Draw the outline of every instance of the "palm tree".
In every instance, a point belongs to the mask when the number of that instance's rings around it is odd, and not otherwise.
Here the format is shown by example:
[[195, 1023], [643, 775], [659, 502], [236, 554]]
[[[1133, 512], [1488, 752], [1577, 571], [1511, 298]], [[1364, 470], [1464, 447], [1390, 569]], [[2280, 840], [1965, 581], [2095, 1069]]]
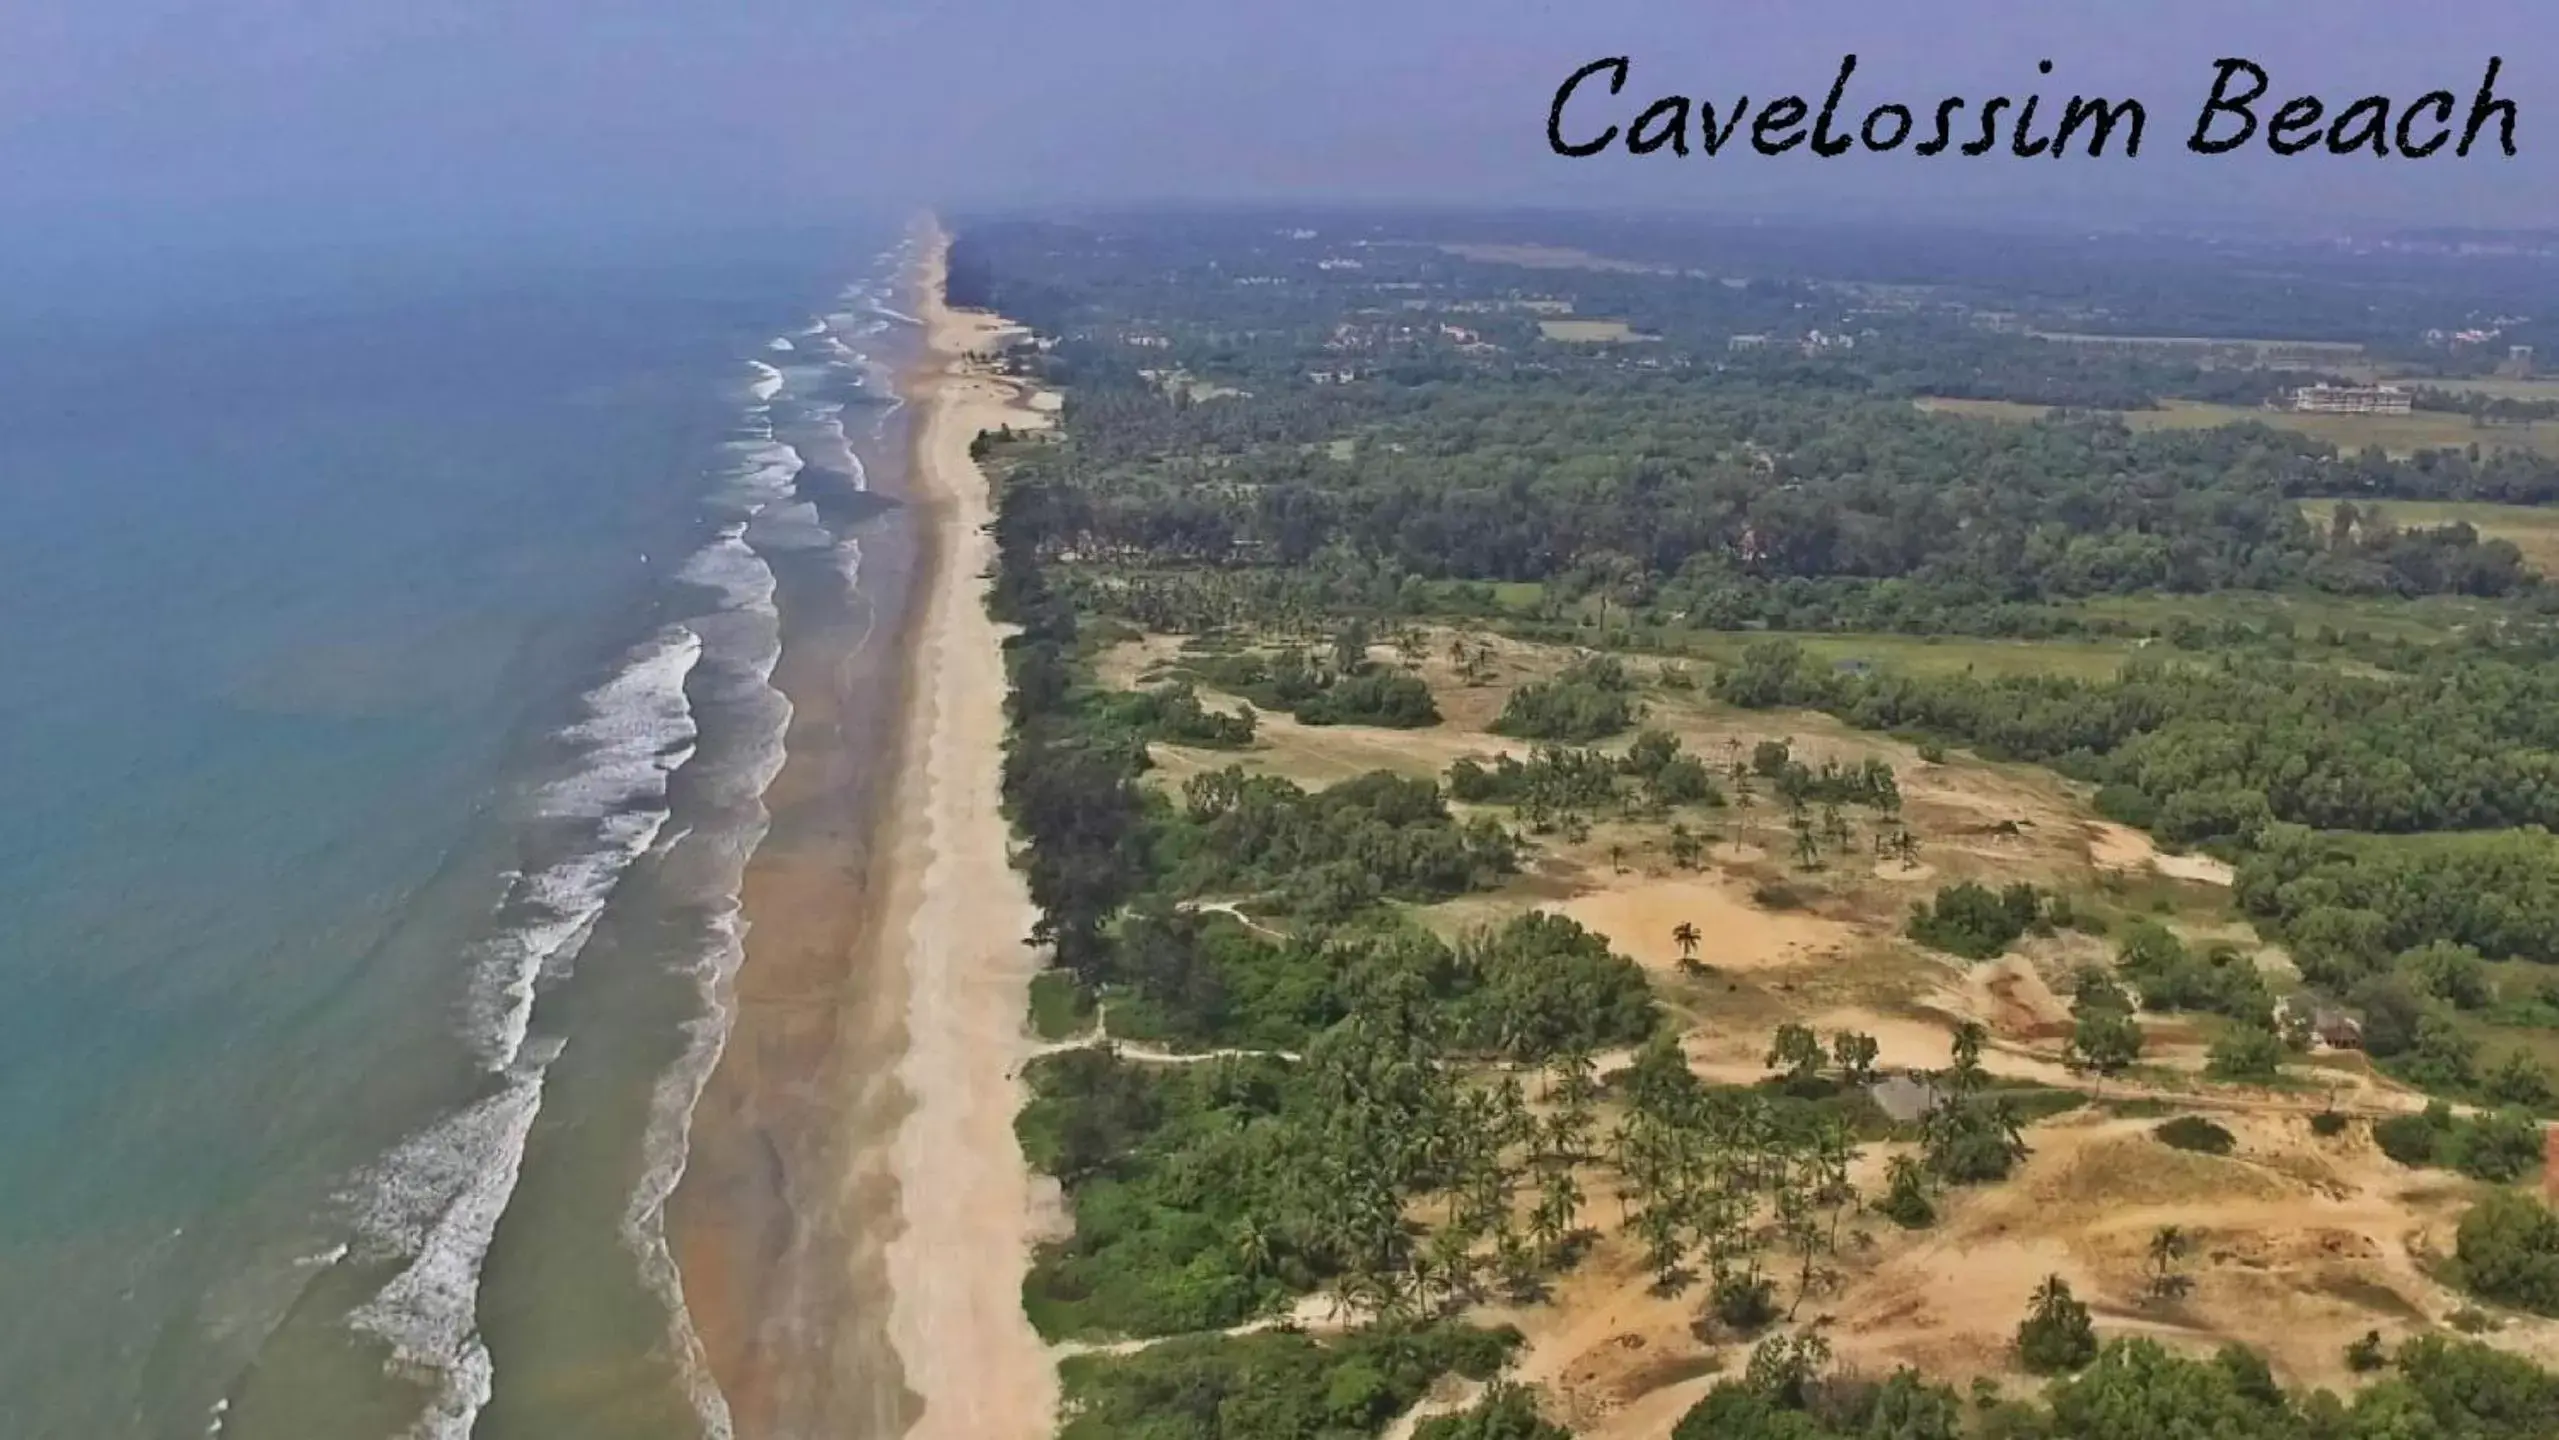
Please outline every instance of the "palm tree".
[[1609, 856], [1612, 866], [1613, 873], [1622, 874], [1625, 870], [1625, 846], [1621, 843], [1612, 843], [1609, 847]]
[[1417, 671], [1427, 652], [1427, 638], [1425, 632], [1418, 626], [1407, 625], [1397, 632], [1396, 646], [1406, 669]]
[[1674, 928], [1672, 938], [1683, 962], [1694, 960], [1702, 938], [1701, 933], [1693, 922], [1683, 921]]
[[2170, 1299], [2181, 1297], [2191, 1289], [2191, 1278], [2174, 1272], [2174, 1266], [2188, 1253], [2192, 1238], [2177, 1224], [2159, 1226], [2148, 1244], [2148, 1257], [2154, 1271], [2149, 1290], [2155, 1298]]
[[1248, 1278], [1256, 1278], [1269, 1272], [1273, 1258], [1271, 1237], [1256, 1217], [1248, 1215], [1236, 1225], [1233, 1235], [1238, 1260]]
[[1808, 822], [1794, 825], [1795, 842], [1794, 853], [1800, 866], [1805, 869], [1816, 869], [1820, 867], [1821, 852], [1820, 843]]
[[1581, 1190], [1568, 1169], [1556, 1168], [1546, 1175], [1532, 1219], [1532, 1230], [1550, 1261], [1566, 1237], [1571, 1234], [1583, 1199]]

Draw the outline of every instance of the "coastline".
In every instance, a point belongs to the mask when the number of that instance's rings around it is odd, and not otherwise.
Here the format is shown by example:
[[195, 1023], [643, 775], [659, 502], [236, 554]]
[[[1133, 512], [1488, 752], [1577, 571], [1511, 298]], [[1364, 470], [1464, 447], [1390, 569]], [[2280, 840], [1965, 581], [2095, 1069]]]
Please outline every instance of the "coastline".
[[695, 1109], [690, 1156], [667, 1217], [691, 1328], [739, 1439], [822, 1434], [872, 1440], [906, 1436], [1033, 1440], [1054, 1428], [1054, 1363], [1020, 1307], [1040, 1197], [1011, 1129], [1021, 1102], [1033, 914], [998, 803], [1006, 680], [997, 628], [983, 607], [983, 574], [991, 558], [986, 482], [967, 452], [980, 428], [1045, 424], [1008, 381], [973, 370], [966, 356], [1005, 327], [992, 316], [954, 313], [943, 302], [944, 237], [926, 231], [911, 293], [926, 347], [899, 382], [914, 411], [900, 499], [908, 522], [897, 546], [865, 542], [865, 576], [884, 611], [881, 637], [820, 633], [785, 651], [775, 679], [794, 704], [786, 763], [766, 795], [774, 821], [740, 889], [746, 936], [726, 1045]]
[[927, 238], [917, 295], [928, 348], [909, 378], [908, 394], [919, 409], [909, 481], [934, 554], [921, 595], [895, 811], [898, 835], [888, 894], [905, 973], [907, 1050], [898, 1075], [912, 1101], [894, 1145], [902, 1227], [887, 1247], [891, 1339], [922, 1409], [909, 1440], [1030, 1440], [1051, 1433], [1058, 1403], [1054, 1362], [1023, 1311], [1020, 1291], [1043, 1209], [1054, 1209], [1022, 1156], [1012, 1125], [1026, 1095], [1018, 1074], [1031, 1049], [1026, 1027], [1029, 984], [1040, 963], [1027, 938], [1036, 917], [1022, 877], [1010, 864], [1011, 833], [999, 802], [1006, 677], [999, 628], [984, 607], [985, 578], [993, 556], [989, 483], [968, 451], [982, 429], [1046, 425], [1020, 386], [970, 360], [1014, 327], [992, 315], [951, 309], [945, 295], [948, 238], [936, 228]]

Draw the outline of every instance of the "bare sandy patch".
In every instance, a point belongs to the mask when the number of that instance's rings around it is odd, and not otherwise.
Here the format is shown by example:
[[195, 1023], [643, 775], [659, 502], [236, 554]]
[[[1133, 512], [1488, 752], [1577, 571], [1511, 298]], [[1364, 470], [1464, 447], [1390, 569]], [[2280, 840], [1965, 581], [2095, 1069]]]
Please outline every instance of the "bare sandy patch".
[[1714, 876], [1685, 876], [1674, 878], [1646, 878], [1577, 896], [1548, 907], [1607, 937], [1613, 948], [1651, 969], [1675, 969], [1681, 952], [1672, 935], [1681, 924], [1693, 924], [1701, 934], [1696, 959], [1719, 970], [1752, 971], [1838, 961], [1861, 939], [1853, 926], [1807, 914], [1772, 912], [1757, 906], [1730, 882]]
[[2104, 870], [2137, 872], [2148, 869], [2170, 878], [2226, 887], [2235, 884], [2235, 870], [2225, 863], [2206, 856], [2161, 853], [2149, 836], [2123, 825], [2102, 821], [2089, 821], [2084, 824], [2091, 863]]

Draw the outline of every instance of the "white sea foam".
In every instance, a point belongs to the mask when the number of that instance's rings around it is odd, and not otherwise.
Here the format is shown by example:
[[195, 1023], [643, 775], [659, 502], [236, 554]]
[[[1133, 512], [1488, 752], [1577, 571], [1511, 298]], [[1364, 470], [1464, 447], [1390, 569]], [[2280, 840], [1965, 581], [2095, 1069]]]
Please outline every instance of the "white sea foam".
[[835, 568], [843, 583], [847, 596], [858, 598], [862, 557], [862, 551], [856, 538], [848, 537], [839, 542], [834, 552]]
[[785, 381], [781, 371], [761, 361], [749, 360], [749, 365], [756, 373], [756, 378], [750, 388], [757, 402], [769, 402], [783, 389]]
[[358, 1232], [367, 1252], [407, 1258], [407, 1266], [349, 1319], [353, 1325], [388, 1342], [396, 1368], [432, 1386], [430, 1406], [408, 1433], [416, 1440], [466, 1440], [493, 1387], [493, 1366], [476, 1324], [477, 1287], [488, 1247], [517, 1182], [523, 1154], [542, 1097], [539, 1067], [507, 1080], [501, 1088], [400, 1145], [367, 1176], [369, 1203]]
[[769, 425], [763, 437], [730, 442], [729, 448], [738, 460], [727, 472], [723, 488], [711, 498], [750, 517], [795, 493], [794, 481], [804, 465], [803, 457], [793, 447], [770, 438]]
[[696, 727], [683, 686], [702, 653], [701, 638], [678, 625], [662, 632], [631, 653], [618, 673], [584, 697], [585, 716], [561, 735], [577, 752], [574, 767], [536, 792], [536, 813], [545, 820], [590, 822], [592, 828], [563, 857], [525, 873], [511, 886], [505, 909], [516, 921], [483, 946], [472, 1007], [475, 1035], [489, 1070], [504, 1071], [515, 1065], [525, 1041], [537, 981], [561, 972], [586, 937], [630, 863], [649, 848], [669, 816], [664, 804], [668, 776], [691, 756]]
[[693, 554], [678, 571], [677, 579], [718, 593], [724, 609], [752, 609], [772, 614], [776, 587], [774, 571], [745, 541], [746, 524], [742, 522], [721, 527], [717, 538]]
[[877, 314], [891, 320], [913, 327], [920, 327], [923, 323], [920, 319], [882, 303], [875, 302], [872, 307]]
[[775, 337], [767, 342], [767, 350], [778, 353], [792, 353], [796, 348], [790, 338], [784, 337]]

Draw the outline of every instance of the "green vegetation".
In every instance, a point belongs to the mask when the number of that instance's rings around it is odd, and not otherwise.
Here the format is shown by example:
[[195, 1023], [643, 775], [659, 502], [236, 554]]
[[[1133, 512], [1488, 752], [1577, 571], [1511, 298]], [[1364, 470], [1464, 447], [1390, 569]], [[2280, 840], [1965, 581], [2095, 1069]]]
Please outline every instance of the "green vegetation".
[[[1672, 1431], [1674, 1440], [1949, 1440], [1971, 1434], [2013, 1440], [2155, 1440], [2167, 1436], [2210, 1436], [2217, 1440], [2398, 1440], [2412, 1436], [2460, 1436], [2470, 1440], [2533, 1440], [2559, 1431], [2559, 1378], [2523, 1358], [2471, 1341], [2425, 1335], [2384, 1356], [2375, 1336], [2371, 1366], [2390, 1371], [2346, 1401], [2327, 1391], [2289, 1392], [2276, 1382], [2262, 1357], [2240, 1346], [2226, 1346], [2208, 1358], [2188, 1358], [2147, 1339], [2122, 1339], [2084, 1349], [2088, 1358], [2035, 1401], [1984, 1400], [1969, 1423], [1955, 1394], [1905, 1369], [1879, 1383], [1827, 1370], [1826, 1349], [1817, 1338], [1769, 1342], [1761, 1348], [1788, 1347], [1765, 1361], [1755, 1354], [1747, 1377], [1718, 1384]], [[2059, 1325], [2055, 1353], [2083, 1354], [2073, 1330]]]
[[2073, 1026], [2065, 1057], [2074, 1069], [2104, 1079], [2126, 1070], [2141, 1057], [2145, 1038], [2132, 1013], [2131, 998], [2105, 974], [2092, 972], [2081, 975], [2072, 1006]]
[[1175, 1338], [1126, 1357], [1071, 1357], [1059, 1367], [1069, 1415], [1059, 1440], [1111, 1440], [1117, 1436], [1148, 1440], [1325, 1440], [1378, 1434], [1442, 1375], [1454, 1373], [1484, 1380], [1494, 1375], [1518, 1340], [1516, 1333], [1445, 1326], [1367, 1328], [1328, 1342], [1283, 1331], [1236, 1337]]
[[1423, 1422], [1415, 1432], [1416, 1440], [1572, 1440], [1570, 1432], [1543, 1419], [1537, 1412], [1532, 1392], [1518, 1385], [1495, 1381], [1477, 1403], [1458, 1415], [1436, 1417]]
[[1590, 741], [1616, 734], [1632, 724], [1638, 708], [1631, 696], [1632, 684], [1622, 662], [1611, 656], [1589, 656], [1568, 666], [1552, 680], [1528, 683], [1513, 692], [1492, 728], [1497, 733], [1520, 738], [1571, 741]]
[[1270, 893], [1316, 913], [1340, 916], [1385, 896], [1428, 900], [1488, 887], [1515, 867], [1515, 845], [1498, 824], [1485, 819], [1463, 825], [1452, 819], [1435, 784], [1379, 771], [1312, 792], [1276, 776], [1250, 775], [1238, 767], [1195, 775], [1184, 785], [1182, 814], [1161, 827], [1158, 853], [1168, 855], [1175, 886], [1189, 893], [1212, 891]]
[[[1598, 938], [1556, 917], [1431, 938], [1404, 910], [1506, 884], [1531, 837], [1613, 813], [1670, 825], [1673, 863], [1696, 865], [1705, 843], [1679, 807], [1781, 803], [1804, 869], [1848, 851], [1843, 810], [1873, 811], [1877, 854], [1911, 856], [1891, 767], [1799, 760], [1782, 740], [1745, 757], [1687, 755], [1646, 709], [1626, 662], [1591, 654], [1512, 690], [1493, 728], [1542, 747], [1523, 760], [1460, 762], [1446, 786], [1381, 771], [1316, 790], [1235, 768], [1196, 774], [1174, 796], [1142, 784], [1150, 742], [1236, 748], [1256, 742], [1255, 713], [1223, 714], [1195, 686], [1304, 723], [1427, 727], [1441, 718], [1420, 672], [1429, 620], [1456, 621], [1454, 665], [1472, 687], [1516, 679], [1494, 637], [1703, 661], [1661, 673], [1660, 704], [1815, 710], [1919, 746], [2047, 765], [2093, 788], [2108, 815], [2238, 868], [2235, 901], [2298, 961], [2319, 1005], [2352, 1004], [2376, 1060], [2430, 1089], [2517, 1108], [2388, 1122], [2385, 1149], [2476, 1175], [2522, 1173], [2523, 1107], [2549, 1103], [2528, 1045], [2482, 1060], [2492, 1029], [2559, 1028], [2559, 993], [2520, 983], [2507, 962], [2559, 962], [2559, 612], [2519, 516], [2428, 514], [2431, 503], [2559, 501], [2559, 464], [2440, 407], [2471, 439], [2395, 456], [2260, 424], [2174, 429], [2197, 405], [2254, 406], [2305, 378], [2216, 335], [2295, 334], [2458, 379], [2456, 357], [2392, 351], [2442, 312], [2442, 291], [2345, 281], [2302, 259], [2276, 309], [2267, 286], [2179, 270], [2174, 285], [2026, 252], [1925, 300], [1840, 284], [1738, 233], [1764, 272], [1745, 284], [1691, 283], [1694, 249], [1640, 229], [1624, 265], [1537, 272], [1545, 309], [1517, 307], [1523, 271], [1377, 242], [1355, 270], [1262, 221], [973, 226], [953, 258], [954, 298], [995, 304], [1040, 332], [1000, 363], [1068, 393], [1054, 434], [985, 436], [975, 450], [999, 472], [993, 606], [1013, 627], [1004, 797], [1054, 961], [1035, 994], [1043, 1033], [1109, 1030], [1113, 1040], [1256, 1053], [1161, 1064], [1097, 1037], [1030, 1070], [1025, 1149], [1065, 1187], [1075, 1231], [1041, 1251], [1024, 1296], [1044, 1333], [1089, 1338], [1184, 1333], [1135, 1354], [1068, 1362], [1069, 1435], [1335, 1437], [1377, 1433], [1437, 1375], [1491, 1375], [1507, 1346], [1433, 1321], [1489, 1298], [1532, 1302], [1588, 1243], [1586, 1176], [1625, 1196], [1623, 1222], [1665, 1291], [1695, 1287], [1701, 1323], [1744, 1335], [1822, 1307], [1844, 1223], [1868, 1202], [1846, 1178], [1884, 1123], [1863, 1089], [1873, 1050], [1794, 1027], [1773, 1035], [1766, 1081], [1709, 1086], [1665, 1033], [1641, 972]], [[2553, 1377], [2478, 1348], [2431, 1338], [2351, 1402], [2287, 1392], [2240, 1349], [2190, 1360], [2136, 1340], [2100, 1344], [2066, 1289], [2038, 1298], [2037, 1363], [2075, 1377], [1971, 1415], [1923, 1377], [1831, 1373], [1817, 1338], [1782, 1334], [1676, 1431], [1682, 1437], [2465, 1437], [2559, 1434]], [[2120, 987], [2084, 982], [2069, 1057], [2102, 1081], [2138, 1062], [2131, 994], [2149, 1009], [2212, 1011], [2217, 1074], [2260, 1081], [2281, 1074], [2286, 1048], [2256, 966], [2235, 948], [2189, 947], [2162, 925], [2124, 928]], [[1931, 1224], [1945, 1186], [1993, 1183], [2015, 1171], [2028, 1118], [2083, 1100], [2073, 1091], [1995, 1089], [1981, 1070], [1982, 1034], [1932, 1078], [1917, 1153], [1890, 1168], [1876, 1205], [1898, 1225]], [[1991, 956], [2083, 909], [2029, 888], [1948, 885], [1912, 914], [1919, 942], [1969, 957]], [[1193, 637], [1164, 684], [1113, 695], [1094, 683], [1094, 654], [1132, 629]], [[2547, 1236], [2509, 1218], [2466, 1235], [2462, 1269], [2527, 1294]], [[1500, 1390], [1424, 1433], [1553, 1440], [1521, 1392]], [[1350, 1327], [1327, 1337], [1188, 1334], [1277, 1315], [1295, 1296], [1328, 1292]], [[2108, 409], [2020, 424], [1918, 412], [1913, 395]], [[1624, 316], [1644, 345], [1547, 344], [1538, 334], [1558, 314]], [[2198, 337], [2191, 344], [2045, 333], [2101, 311], [2127, 330]], [[1824, 905], [1838, 886], [1753, 877], [1770, 898]], [[2175, 1246], [2155, 1251], [2158, 1294], [2180, 1281]], [[1603, 1088], [1592, 1056], [1636, 1046]]]
[[2236, 1142], [2230, 1131], [2215, 1122], [2200, 1116], [2183, 1116], [2163, 1123], [2152, 1132], [2162, 1143], [2178, 1149], [2217, 1156], [2227, 1156], [2234, 1152]]
[[1702, 760], [1682, 752], [1680, 740], [1666, 732], [1650, 728], [1640, 733], [1623, 757], [1614, 759], [1597, 750], [1540, 744], [1524, 762], [1506, 753], [1494, 756], [1489, 766], [1467, 757], [1453, 763], [1447, 775], [1450, 797], [1469, 803], [1509, 805], [1517, 809], [1533, 830], [1542, 833], [1560, 819], [1616, 807], [1630, 816], [1660, 816], [1681, 805], [1722, 805], [1724, 798]]
[[1108, 713], [1110, 721], [1149, 738], [1205, 748], [1240, 748], [1252, 744], [1257, 718], [1249, 705], [1234, 715], [1205, 709], [1191, 683], [1183, 681], [1121, 695], [1111, 705]]
[[1941, 889], [1933, 901], [1914, 902], [1906, 932], [1920, 943], [1970, 959], [1984, 960], [1996, 957], [2031, 929], [2044, 923], [2044, 896], [2033, 885], [2019, 881], [1997, 892], [1968, 881]]
[[2254, 962], [2227, 947], [2215, 947], [2198, 956], [2172, 931], [2156, 921], [2143, 917], [2128, 925], [2118, 950], [2117, 972], [2136, 990], [2145, 1009], [2164, 1011], [2191, 1010], [2220, 1013], [2244, 1024], [2264, 1028], [2272, 1025], [2273, 1001]]
[[2537, 1199], [2519, 1192], [2501, 1190], [2488, 1193], [2465, 1215], [2457, 1230], [2456, 1252], [2462, 1284], [2481, 1297], [2544, 1315], [2559, 1316], [2559, 1217]]
[[2438, 1166], [2491, 1182], [2509, 1182], [2538, 1171], [2543, 1161], [2542, 1128], [2529, 1113], [2505, 1109], [2470, 1118], [2457, 1116], [2440, 1100], [2419, 1113], [2394, 1116], [2373, 1123], [2375, 1144], [2389, 1157], [2407, 1166]]
[[2226, 1029], [2209, 1045], [2206, 1073], [2214, 1079], [2241, 1083], [2268, 1084], [2279, 1080], [2286, 1051], [2283, 1040], [2272, 1028], [2244, 1023]]
[[1271, 655], [1249, 652], [1204, 657], [1191, 667], [1207, 682], [1313, 725], [1360, 724], [1412, 729], [1438, 723], [1440, 717], [1426, 684], [1412, 674], [1376, 666], [1367, 659], [1365, 627], [1353, 627], [1336, 643], [1337, 655], [1322, 663], [1293, 648]]
[[2066, 1282], [2057, 1275], [2047, 1277], [2032, 1296], [2028, 1313], [2017, 1328], [2016, 1347], [2019, 1364], [2033, 1374], [2054, 1375], [2081, 1369], [2097, 1358], [2099, 1346], [2087, 1306], [2076, 1300]]

